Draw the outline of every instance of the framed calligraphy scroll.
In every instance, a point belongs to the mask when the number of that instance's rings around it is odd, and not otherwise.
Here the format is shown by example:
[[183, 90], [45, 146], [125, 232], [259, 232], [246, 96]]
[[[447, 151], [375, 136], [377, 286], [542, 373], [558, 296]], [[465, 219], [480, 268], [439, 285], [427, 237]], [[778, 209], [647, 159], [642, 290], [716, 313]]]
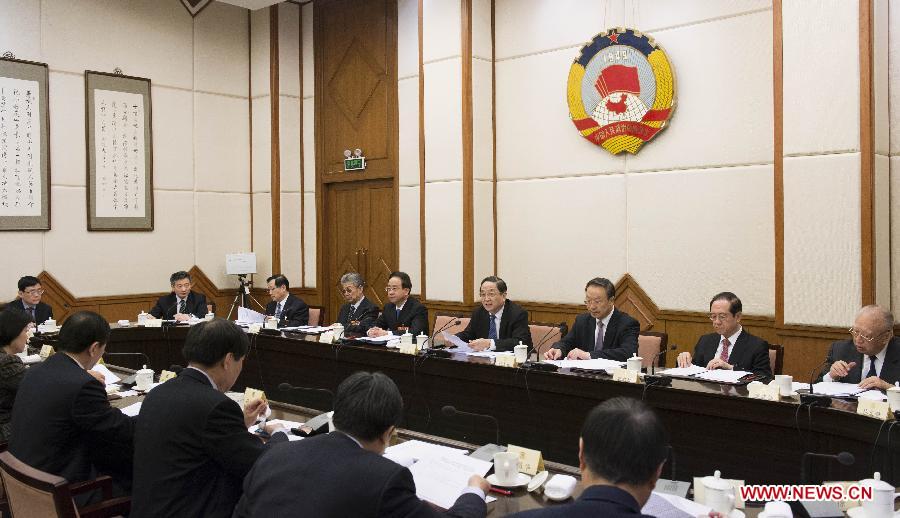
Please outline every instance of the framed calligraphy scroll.
[[152, 143], [150, 79], [113, 74], [85, 71], [87, 167], [87, 230], [140, 231], [152, 231], [153, 225]]
[[0, 58], [0, 230], [50, 230], [50, 184], [48, 68], [47, 64], [4, 58]]

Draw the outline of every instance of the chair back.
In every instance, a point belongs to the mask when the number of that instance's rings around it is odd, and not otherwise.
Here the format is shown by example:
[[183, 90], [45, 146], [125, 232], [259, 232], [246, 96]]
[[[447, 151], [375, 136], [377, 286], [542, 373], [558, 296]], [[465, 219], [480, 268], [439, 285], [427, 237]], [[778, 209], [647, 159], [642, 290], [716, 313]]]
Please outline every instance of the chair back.
[[649, 368], [656, 358], [655, 366], [665, 365], [666, 357], [666, 351], [668, 344], [668, 338], [667, 333], [659, 332], [643, 331], [639, 333], [638, 342], [638, 354], [642, 359], [642, 367]]
[[[449, 323], [457, 319], [461, 322], [458, 324], [450, 326], [443, 330], [450, 334], [455, 334], [463, 330], [467, 327], [471, 317], [462, 317], [455, 315], [444, 315], [440, 314], [435, 316], [435, 320], [433, 328], [434, 332], [436, 332]], [[445, 343], [441, 333], [437, 333], [434, 340], [435, 344], [441, 344]]]
[[567, 330], [567, 326], [563, 324], [531, 323], [529, 327], [531, 333], [532, 343], [538, 358], [542, 358], [544, 352], [550, 349], [552, 345], [561, 340]]
[[308, 325], [313, 326], [318, 326], [321, 320], [322, 308], [309, 306], [309, 320]]
[[782, 374], [783, 368], [784, 346], [779, 344], [769, 344], [769, 350], [768, 350], [770, 366], [773, 375], [778, 375]]
[[74, 517], [77, 515], [66, 479], [33, 468], [20, 461], [7, 450], [0, 454], [0, 473], [7, 496], [11, 513], [16, 518]]

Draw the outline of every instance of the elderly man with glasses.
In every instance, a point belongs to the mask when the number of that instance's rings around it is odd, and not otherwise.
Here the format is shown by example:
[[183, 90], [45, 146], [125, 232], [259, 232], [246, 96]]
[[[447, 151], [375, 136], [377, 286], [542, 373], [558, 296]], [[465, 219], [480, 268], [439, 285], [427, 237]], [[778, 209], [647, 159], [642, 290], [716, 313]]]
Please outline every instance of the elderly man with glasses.
[[8, 304], [8, 308], [24, 311], [34, 323], [41, 324], [53, 317], [52, 307], [45, 303], [41, 302], [41, 298], [44, 292], [39, 279], [33, 276], [24, 276], [18, 280], [18, 298]]
[[365, 297], [366, 282], [358, 272], [347, 272], [340, 278], [341, 292], [345, 302], [340, 308], [336, 322], [344, 326], [345, 334], [351, 336], [361, 336], [366, 334], [368, 330], [374, 326], [379, 313], [379, 308]]
[[869, 305], [860, 309], [856, 316], [853, 327], [849, 329], [852, 339], [833, 342], [826, 360], [830, 365], [828, 372], [819, 379], [826, 381], [837, 381], [856, 384], [863, 389], [876, 389], [885, 390], [891, 387], [895, 382], [900, 381], [900, 340], [893, 335], [894, 319], [890, 311], [877, 305]]

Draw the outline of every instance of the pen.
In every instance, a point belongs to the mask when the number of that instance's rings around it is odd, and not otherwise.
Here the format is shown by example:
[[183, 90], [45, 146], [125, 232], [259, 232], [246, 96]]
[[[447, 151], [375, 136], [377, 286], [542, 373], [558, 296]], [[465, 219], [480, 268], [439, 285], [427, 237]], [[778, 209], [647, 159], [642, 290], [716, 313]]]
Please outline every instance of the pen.
[[489, 492], [497, 493], [503, 495], [508, 496], [512, 495], [512, 491], [507, 490], [495, 487], [491, 486], [493, 487], [490, 487]]

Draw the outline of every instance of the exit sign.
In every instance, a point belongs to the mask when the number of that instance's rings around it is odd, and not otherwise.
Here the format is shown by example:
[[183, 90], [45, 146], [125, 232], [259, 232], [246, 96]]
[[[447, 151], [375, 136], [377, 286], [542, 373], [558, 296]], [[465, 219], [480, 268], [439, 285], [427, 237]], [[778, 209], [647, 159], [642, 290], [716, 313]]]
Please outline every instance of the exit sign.
[[365, 157], [353, 157], [344, 159], [344, 171], [350, 171], [365, 170]]

